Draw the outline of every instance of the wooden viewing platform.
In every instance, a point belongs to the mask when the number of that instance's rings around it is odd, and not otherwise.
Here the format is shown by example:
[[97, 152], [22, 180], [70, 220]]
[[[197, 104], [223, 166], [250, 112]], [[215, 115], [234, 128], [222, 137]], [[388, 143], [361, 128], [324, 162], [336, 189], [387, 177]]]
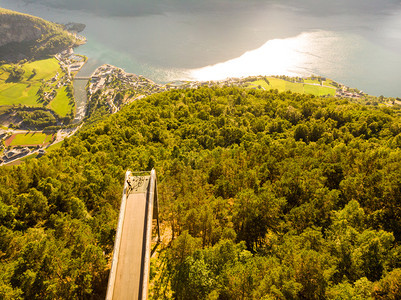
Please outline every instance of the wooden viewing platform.
[[106, 300], [118, 299], [147, 299], [148, 291], [152, 230], [153, 219], [156, 219], [158, 228], [158, 203], [157, 196], [156, 173], [153, 169], [149, 175], [143, 176], [134, 176], [129, 170], [126, 174], [125, 182], [115, 242], [112, 265], [109, 277]]

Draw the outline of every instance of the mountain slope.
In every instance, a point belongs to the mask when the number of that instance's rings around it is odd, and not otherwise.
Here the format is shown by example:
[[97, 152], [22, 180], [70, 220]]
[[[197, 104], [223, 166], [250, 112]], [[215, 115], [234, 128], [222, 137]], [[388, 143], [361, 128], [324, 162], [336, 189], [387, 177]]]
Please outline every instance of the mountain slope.
[[17, 61], [23, 59], [39, 58], [49, 55], [55, 54], [69, 47], [76, 45], [78, 41], [74, 36], [63, 29], [63, 25], [55, 24], [44, 20], [40, 18], [0, 8], [0, 60], [13, 61]]

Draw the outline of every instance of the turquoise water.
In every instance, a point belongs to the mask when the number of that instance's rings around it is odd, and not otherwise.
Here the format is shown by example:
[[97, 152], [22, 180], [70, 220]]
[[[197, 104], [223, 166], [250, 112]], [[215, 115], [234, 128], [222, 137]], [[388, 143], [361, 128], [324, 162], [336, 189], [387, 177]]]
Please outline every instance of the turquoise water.
[[284, 1], [266, 0], [207, 0], [203, 1], [181, 0], [153, 0], [81, 1], [31, 0], [29, 5], [21, 0], [0, 0], [0, 6], [36, 15], [59, 23], [72, 21], [84, 23], [88, 26], [83, 33], [89, 42], [75, 51], [87, 55], [93, 67], [105, 63], [110, 63], [133, 73], [141, 74], [159, 83], [182, 79], [220, 79], [228, 76], [269, 75], [273, 74], [304, 75], [315, 74], [330, 77], [337, 81], [375, 95], [401, 97], [401, 3], [395, 0], [363, 0], [345, 1], [307, 0], [303, 1], [289, 0]]

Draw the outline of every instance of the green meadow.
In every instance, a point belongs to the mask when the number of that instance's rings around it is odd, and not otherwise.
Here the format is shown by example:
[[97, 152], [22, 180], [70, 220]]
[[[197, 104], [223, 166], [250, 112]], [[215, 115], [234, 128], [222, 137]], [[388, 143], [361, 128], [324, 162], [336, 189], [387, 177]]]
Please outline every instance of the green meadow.
[[70, 113], [72, 108], [70, 104], [70, 100], [67, 94], [66, 87], [64, 87], [59, 90], [58, 91], [57, 95], [50, 104], [50, 108], [54, 111], [61, 117], [65, 117], [69, 113]]
[[337, 89], [324, 86], [321, 86], [304, 84], [303, 86], [305, 94], [311, 94], [317, 96], [332, 95], [334, 96], [336, 92], [336, 90]]
[[267, 81], [262, 79], [255, 81], [251, 82], [250, 87], [259, 87], [266, 90], [276, 89], [280, 92], [290, 91], [294, 93], [307, 94], [311, 94], [317, 96], [331, 95], [334, 96], [336, 92], [336, 88], [330, 84], [333, 81], [328, 81], [321, 85], [318, 80], [305, 79], [304, 83], [292, 82], [283, 79], [272, 77], [266, 77]]
[[35, 132], [37, 133], [16, 134], [14, 138], [10, 144], [10, 146], [17, 146], [36, 145], [41, 145], [43, 144], [50, 143], [52, 139], [52, 135], [51, 134], [39, 133]]
[[54, 57], [48, 59], [40, 60], [23, 64], [19, 66], [23, 71], [23, 76], [18, 82], [9, 80], [12, 68], [15, 66], [7, 64], [0, 66], [0, 106], [24, 105], [34, 107], [40, 107], [45, 106], [40, 99], [38, 91], [43, 84], [47, 85], [43, 90], [49, 92], [55, 88], [58, 94], [50, 103], [46, 104], [45, 107], [54, 110], [60, 117], [64, 117], [74, 109], [74, 107], [71, 103], [70, 99], [67, 95], [65, 87], [56, 89], [57, 81], [52, 83], [51, 80], [58, 72], [60, 78], [64, 74], [57, 61]]
[[59, 143], [53, 144], [51, 145], [46, 148], [46, 150], [47, 152], [61, 148], [63, 143], [61, 142], [57, 142]]
[[37, 93], [40, 87], [40, 83], [29, 84], [23, 83], [10, 83], [0, 82], [0, 106], [6, 105], [10, 106], [11, 105], [18, 105], [18, 104], [30, 106], [42, 106], [38, 101]]
[[38, 81], [42, 80], [47, 81], [54, 77], [57, 72], [62, 73], [62, 71], [59, 65], [57, 60], [54, 58], [49, 58], [51, 59], [40, 60], [24, 64], [22, 67], [25, 71], [25, 77], [28, 78], [33, 75], [33, 70], [36, 69], [37, 73], [32, 79]]

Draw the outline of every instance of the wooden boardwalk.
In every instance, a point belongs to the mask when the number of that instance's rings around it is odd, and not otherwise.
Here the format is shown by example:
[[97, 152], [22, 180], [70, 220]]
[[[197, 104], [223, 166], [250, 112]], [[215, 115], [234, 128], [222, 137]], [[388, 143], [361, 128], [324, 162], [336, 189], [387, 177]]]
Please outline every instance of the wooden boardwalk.
[[150, 249], [152, 226], [154, 197], [156, 188], [156, 179], [154, 171], [152, 171], [153, 176], [132, 176], [127, 172], [125, 186], [121, 206], [119, 222], [117, 231], [111, 271], [110, 270], [108, 289], [106, 299], [147, 299], [150, 261]]

